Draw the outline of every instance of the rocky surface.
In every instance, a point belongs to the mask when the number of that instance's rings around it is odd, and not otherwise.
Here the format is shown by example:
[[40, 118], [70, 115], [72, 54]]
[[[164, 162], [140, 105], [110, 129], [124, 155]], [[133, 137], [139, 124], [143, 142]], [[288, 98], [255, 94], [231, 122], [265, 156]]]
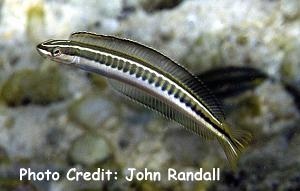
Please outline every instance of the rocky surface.
[[[300, 50], [300, 2], [296, 0], [260, 1], [224, 0], [199, 1], [195, 0], [169, 1], [156, 0], [152, 3], [142, 0], [85, 1], [73, 0], [60, 1], [40, 0], [14, 1], [0, 1], [0, 187], [4, 190], [47, 190], [51, 191], [99, 189], [114, 190], [230, 190], [234, 189], [247, 190], [296, 190], [300, 188], [299, 179], [300, 156], [299, 107], [299, 80], [300, 66], [299, 58]], [[215, 142], [203, 141], [198, 137], [185, 131], [178, 125], [163, 119], [153, 113], [122, 98], [108, 87], [104, 78], [88, 74], [79, 70], [43, 60], [36, 52], [35, 44], [47, 39], [66, 39], [73, 31], [90, 31], [107, 34], [111, 34], [136, 40], [155, 48], [197, 73], [219, 66], [237, 65], [256, 67], [273, 77], [254, 90], [226, 101], [227, 120], [234, 128], [254, 131], [254, 140], [247, 151], [241, 158], [236, 171], [231, 171], [220, 147]], [[157, 182], [132, 182], [120, 181], [97, 184], [82, 182], [73, 183], [65, 180], [43, 183], [18, 181], [18, 167], [29, 167], [42, 170], [51, 168], [62, 171], [74, 167], [89, 169], [97, 167], [108, 167], [123, 173], [127, 167], [144, 168], [163, 171], [170, 167], [180, 170], [196, 170], [201, 167], [206, 168], [221, 167], [221, 182], [191, 182], [177, 183], [165, 181]], [[293, 93], [286, 90], [286, 84], [293, 84]]]

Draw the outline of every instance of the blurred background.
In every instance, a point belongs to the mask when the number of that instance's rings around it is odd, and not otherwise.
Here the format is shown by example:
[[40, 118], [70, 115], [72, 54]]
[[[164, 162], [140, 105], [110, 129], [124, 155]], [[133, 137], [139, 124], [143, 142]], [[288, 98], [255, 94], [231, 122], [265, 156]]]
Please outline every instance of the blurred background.
[[[225, 190], [300, 190], [300, 129], [299, 125], [300, 67], [300, 1], [296, 0], [247, 0], [92, 0], [86, 1], [72, 0], [0, 0], [0, 190], [38, 190], [53, 191], [74, 190], [78, 191], [89, 190]], [[150, 111], [121, 98], [107, 86], [106, 80], [100, 76], [44, 60], [36, 51], [35, 47], [38, 43], [50, 39], [67, 39], [71, 33], [76, 31], [87, 31], [129, 38], [155, 48], [197, 74], [221, 66], [252, 66], [272, 76], [272, 80], [267, 80], [255, 89], [225, 100], [227, 121], [235, 128], [251, 130], [254, 134], [254, 139], [246, 153], [242, 155], [235, 173], [230, 169], [223, 151], [216, 142], [202, 141], [202, 138], [186, 131], [177, 124], [166, 120]], [[40, 171], [47, 169], [58, 171], [63, 174], [72, 167], [89, 171], [99, 168], [107, 168], [118, 171], [122, 175], [128, 167], [164, 172], [170, 167], [182, 171], [196, 171], [201, 167], [208, 170], [214, 167], [221, 167], [221, 182], [169, 182], [164, 179], [159, 182], [127, 182], [123, 180], [104, 182], [70, 182], [63, 179], [57, 182], [18, 182], [20, 167], [29, 167], [33, 170]]]

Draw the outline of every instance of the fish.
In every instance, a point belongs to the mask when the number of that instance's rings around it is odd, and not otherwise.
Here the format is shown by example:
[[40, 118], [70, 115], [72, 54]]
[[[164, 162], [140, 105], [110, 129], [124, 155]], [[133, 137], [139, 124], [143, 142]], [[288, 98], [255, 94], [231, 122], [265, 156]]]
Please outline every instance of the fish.
[[249, 90], [253, 90], [269, 78], [268, 74], [260, 70], [253, 67], [243, 66], [228, 66], [222, 67], [212, 69], [196, 75], [197, 77], [203, 81], [206, 85], [214, 94], [219, 100], [223, 100], [237, 96]]
[[48, 40], [37, 45], [37, 50], [40, 55], [55, 62], [72, 66], [88, 72], [96, 73], [107, 78], [112, 88], [134, 101], [159, 113], [168, 119], [172, 120], [180, 124], [188, 130], [209, 140], [217, 140], [222, 147], [231, 166], [235, 169], [239, 156], [245, 149], [252, 139], [252, 134], [248, 131], [233, 129], [226, 123], [223, 111], [218, 100], [203, 82], [185, 68], [158, 51], [135, 41], [118, 37], [87, 32], [75, 32], [70, 35], [69, 39], [65, 40]]
[[283, 80], [281, 82], [283, 85], [285, 89], [292, 97], [296, 107], [299, 112], [300, 112], [300, 90], [299, 81], [289, 82], [287, 82]]

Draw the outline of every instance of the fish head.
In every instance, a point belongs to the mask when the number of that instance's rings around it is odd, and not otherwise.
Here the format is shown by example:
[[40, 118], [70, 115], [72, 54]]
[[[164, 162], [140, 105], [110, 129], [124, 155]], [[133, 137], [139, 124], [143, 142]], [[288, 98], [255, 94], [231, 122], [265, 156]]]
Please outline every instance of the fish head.
[[37, 45], [36, 48], [39, 54], [43, 57], [59, 63], [67, 64], [71, 64], [76, 62], [76, 56], [72, 55], [67, 44], [71, 42], [68, 40], [48, 40]]

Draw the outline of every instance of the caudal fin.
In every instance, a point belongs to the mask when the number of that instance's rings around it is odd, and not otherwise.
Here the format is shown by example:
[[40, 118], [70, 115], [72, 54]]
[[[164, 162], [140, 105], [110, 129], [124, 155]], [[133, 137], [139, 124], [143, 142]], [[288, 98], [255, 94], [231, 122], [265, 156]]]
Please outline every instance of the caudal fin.
[[240, 155], [245, 149], [249, 144], [252, 139], [252, 135], [250, 132], [246, 131], [238, 130], [236, 130], [230, 133], [230, 137], [227, 139], [218, 138], [218, 140], [222, 147], [226, 155], [231, 167], [234, 169], [236, 169], [237, 161], [239, 159]]

